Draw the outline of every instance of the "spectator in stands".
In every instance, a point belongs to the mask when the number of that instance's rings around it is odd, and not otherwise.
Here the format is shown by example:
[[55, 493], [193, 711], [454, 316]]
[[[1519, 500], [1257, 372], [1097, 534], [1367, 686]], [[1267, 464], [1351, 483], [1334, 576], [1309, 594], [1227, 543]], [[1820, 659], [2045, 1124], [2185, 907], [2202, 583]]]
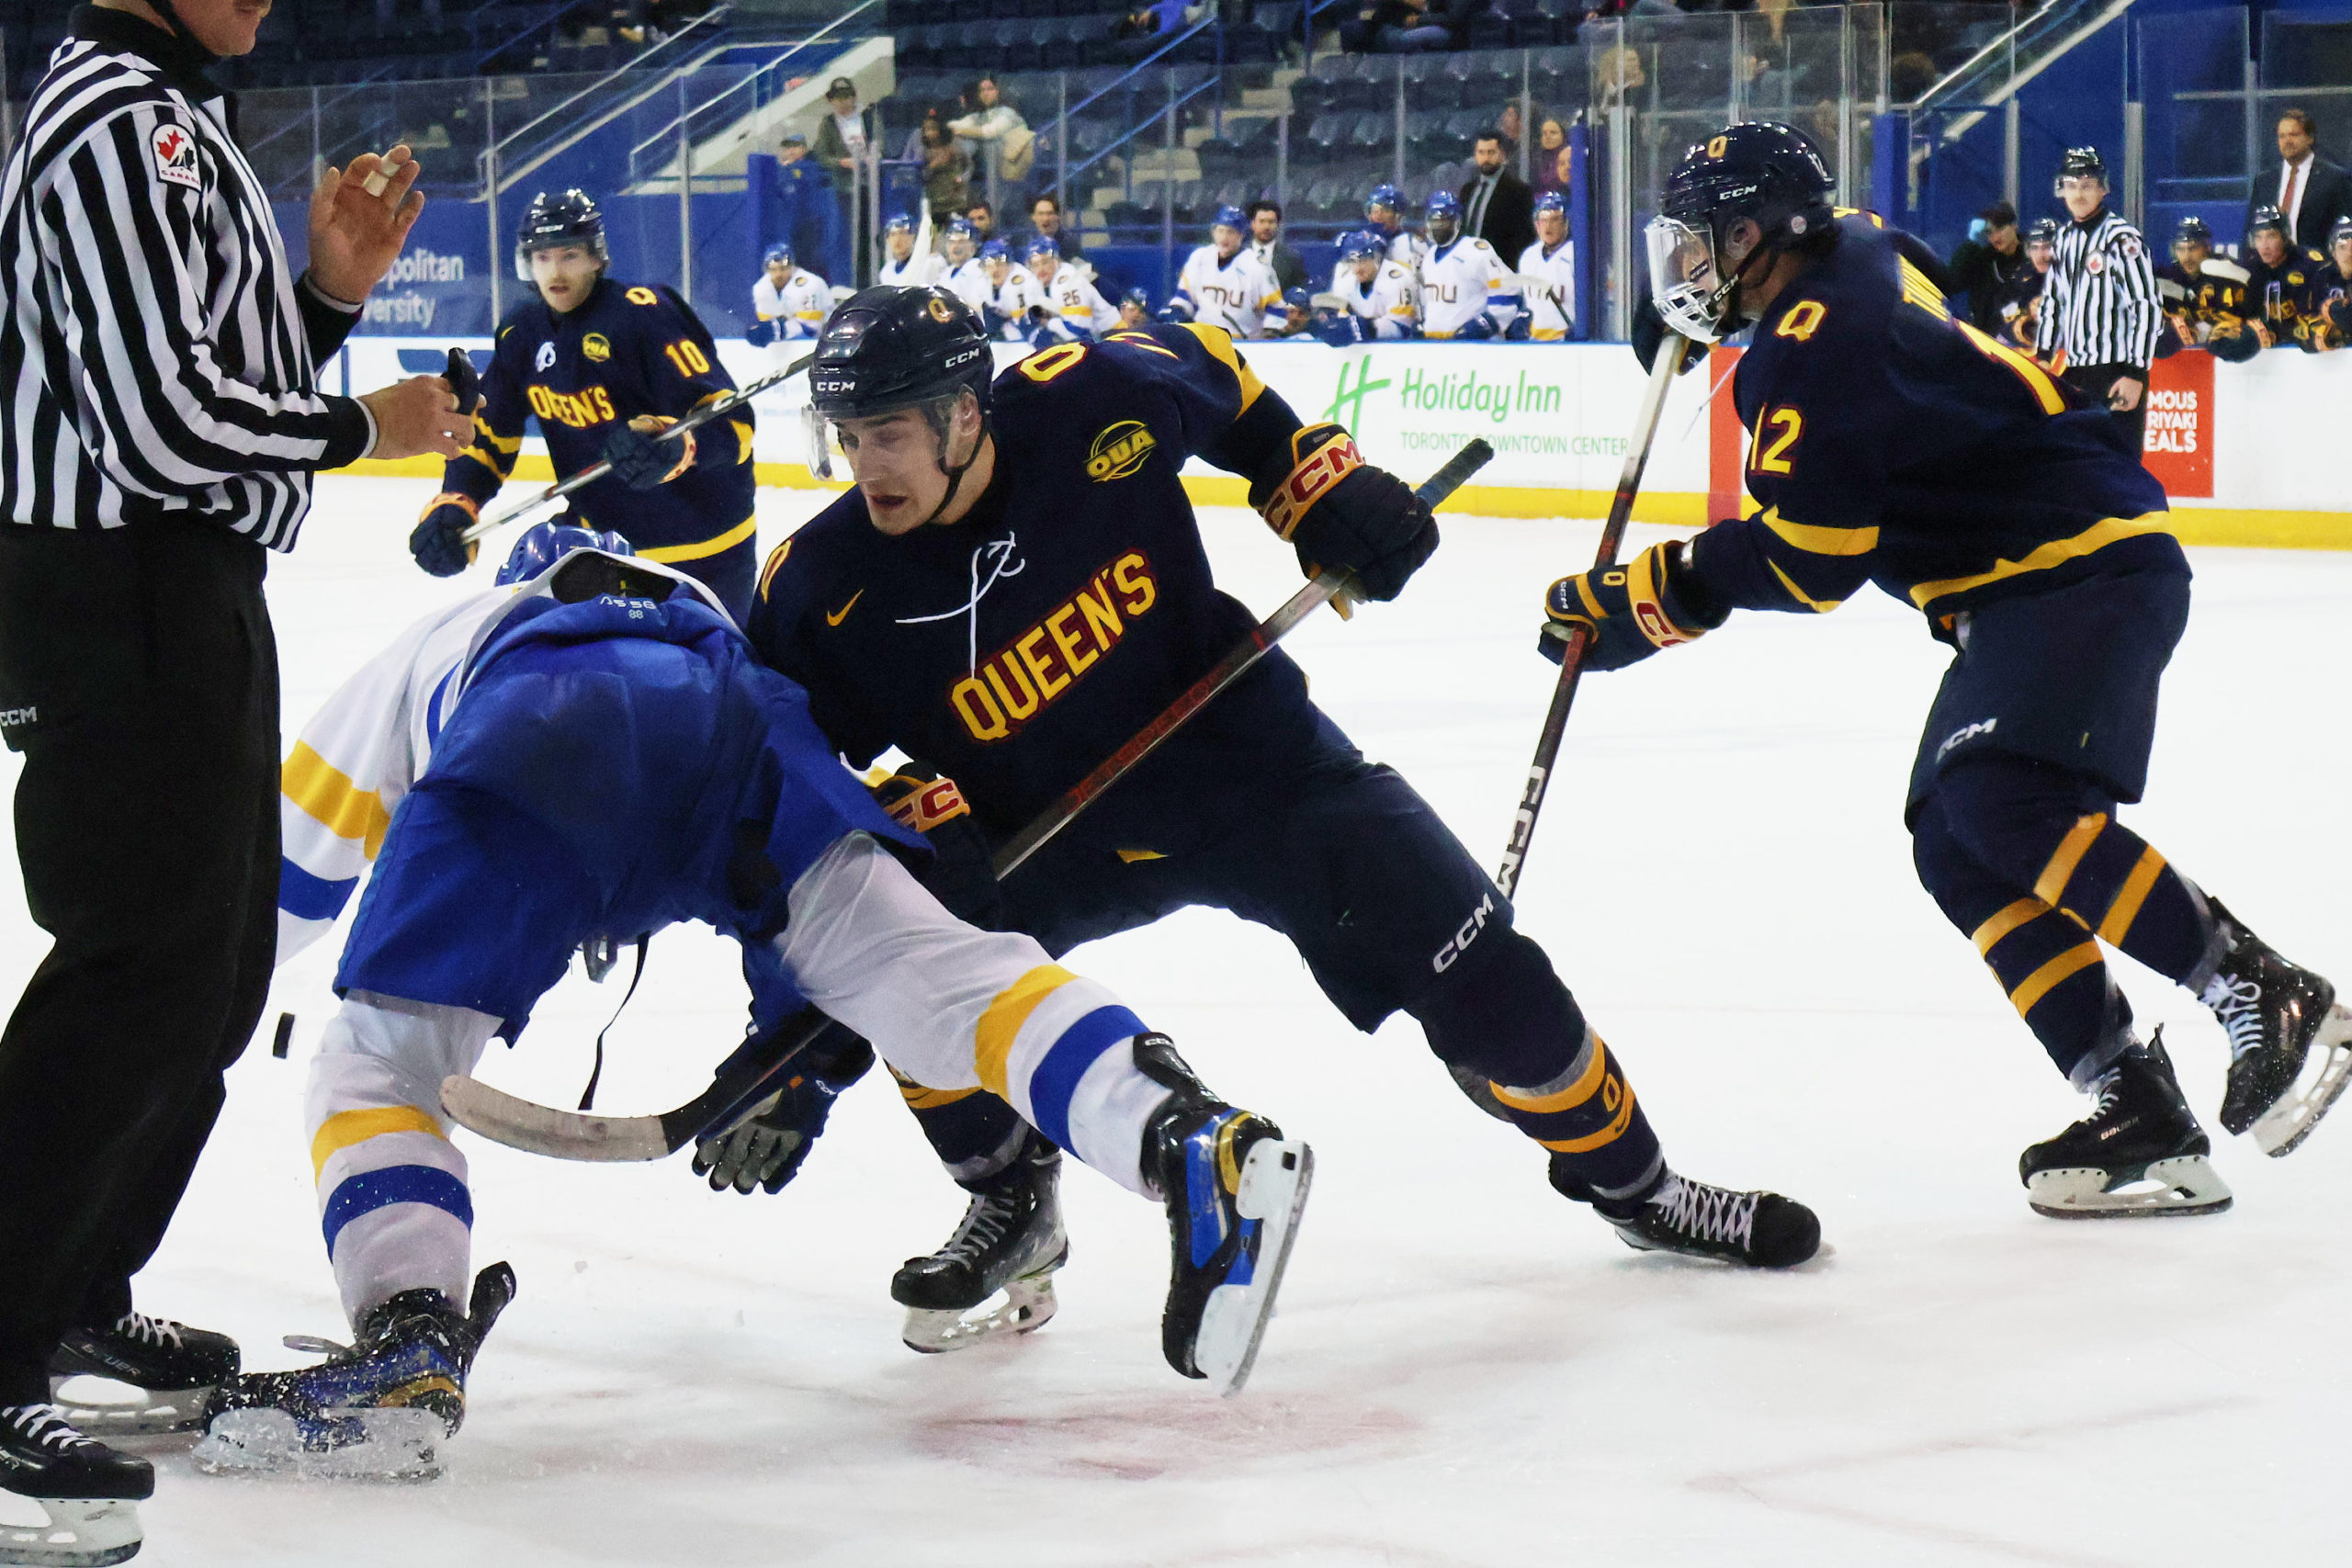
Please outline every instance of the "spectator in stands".
[[920, 131], [925, 200], [934, 225], [943, 228], [949, 220], [960, 214], [971, 199], [967, 185], [969, 164], [940, 122], [926, 120]]
[[899, 155], [899, 161], [919, 162], [922, 159], [926, 144], [925, 133], [933, 126], [941, 124], [944, 118], [938, 104], [925, 106], [921, 121], [909, 132]]
[[1113, 35], [1113, 54], [1120, 61], [1131, 63], [1142, 60], [1159, 43], [1159, 17], [1158, 6], [1150, 0], [1137, 0], [1117, 24]]
[[978, 169], [993, 166], [1000, 178], [1015, 181], [1027, 176], [1035, 138], [1018, 109], [1003, 97], [999, 83], [991, 76], [982, 76], [973, 89], [977, 106], [972, 112], [949, 122], [946, 129], [957, 138], [959, 148]]
[[2312, 115], [2300, 107], [2283, 110], [2274, 129], [2281, 163], [2256, 178], [2247, 206], [2246, 229], [2251, 232], [2256, 209], [2275, 206], [2285, 222], [2284, 243], [2290, 251], [2312, 251], [2324, 243], [2336, 218], [2352, 214], [2352, 186], [2343, 169], [2318, 157], [2315, 151], [2315, 123]]
[[1570, 187], [1572, 168], [1571, 153], [1563, 122], [1557, 117], [1544, 116], [1538, 122], [1537, 141], [1532, 161], [1531, 189], [1532, 196], [1539, 197], [1548, 192], [1556, 192], [1566, 197]]
[[1077, 234], [1065, 229], [1059, 201], [1050, 193], [1041, 193], [1032, 201], [1031, 213], [1034, 235], [1055, 240], [1058, 257], [1062, 262], [1074, 263], [1082, 259], [1083, 253]]
[[1351, 20], [1340, 23], [1341, 47], [1359, 52], [1410, 52], [1442, 51], [1453, 47], [1453, 36], [1446, 25], [1430, 13], [1430, 0], [1370, 0]]
[[855, 250], [853, 264], [860, 279], [871, 275], [870, 200], [865, 175], [872, 165], [876, 152], [871, 111], [859, 108], [855, 85], [848, 76], [837, 76], [829, 84], [826, 97], [829, 111], [818, 126], [813, 146], [813, 155], [832, 179]]
[[1895, 102], [1909, 103], [1922, 96], [1937, 81], [1940, 73], [1932, 57], [1923, 51], [1910, 51], [1895, 55], [1888, 65], [1888, 93]]
[[965, 216], [976, 233], [976, 244], [983, 246], [994, 236], [993, 210], [987, 199], [976, 199], [970, 201], [965, 210]]
[[2007, 201], [1997, 201], [1983, 210], [1971, 224], [1968, 237], [1955, 249], [1948, 266], [1954, 290], [1968, 296], [1968, 319], [1981, 331], [1996, 331], [2002, 303], [2013, 296], [2015, 286], [2032, 265], [2026, 257], [2014, 208]]
[[1628, 46], [1603, 50], [1592, 57], [1593, 107], [1596, 114], [1605, 113], [1623, 104], [1631, 108], [1639, 91], [1646, 85], [1646, 74], [1638, 50]]
[[1281, 241], [1283, 210], [1279, 203], [1270, 198], [1260, 198], [1249, 206], [1250, 248], [1274, 276], [1278, 286], [1286, 293], [1305, 287], [1308, 278], [1305, 264], [1297, 253]]
[[1498, 130], [1480, 131], [1473, 144], [1474, 171], [1458, 192], [1463, 209], [1462, 231], [1467, 236], [1485, 240], [1500, 257], [1517, 258], [1535, 241], [1531, 187], [1506, 166], [1504, 135]]

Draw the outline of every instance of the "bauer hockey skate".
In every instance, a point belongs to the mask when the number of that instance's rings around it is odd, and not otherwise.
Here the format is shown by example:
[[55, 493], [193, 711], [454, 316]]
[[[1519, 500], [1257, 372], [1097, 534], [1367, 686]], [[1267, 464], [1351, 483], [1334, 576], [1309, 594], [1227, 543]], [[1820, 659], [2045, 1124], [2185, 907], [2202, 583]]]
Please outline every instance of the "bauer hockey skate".
[[2159, 1031], [2148, 1044], [2132, 1046], [2090, 1086], [2096, 1100], [2093, 1112], [2049, 1141], [2029, 1147], [2020, 1157], [2019, 1173], [2035, 1213], [2064, 1219], [2146, 1217], [2217, 1213], [2232, 1205], [2232, 1191], [2209, 1164], [2210, 1143], [2177, 1087]]
[[[1787, 1268], [1810, 1260], [1819, 1249], [1819, 1224], [1814, 1212], [1801, 1202], [1770, 1191], [1735, 1191], [1684, 1179], [1669, 1170], [1630, 1214], [1601, 1211], [1628, 1247], [1645, 1251], [1664, 1251], [1760, 1268]], [[1579, 1185], [1555, 1156], [1551, 1177], [1555, 1189], [1582, 1201]]]
[[473, 1287], [470, 1314], [461, 1316], [440, 1292], [428, 1287], [402, 1292], [364, 1313], [352, 1348], [297, 1335], [287, 1337], [288, 1348], [328, 1354], [324, 1364], [302, 1371], [243, 1375], [220, 1390], [194, 1457], [199, 1467], [213, 1473], [258, 1471], [296, 1473], [306, 1477], [423, 1481], [442, 1474], [444, 1447], [464, 1420], [464, 1382], [481, 1342], [515, 1292], [514, 1271], [503, 1261], [481, 1271]]
[[[102, 1438], [192, 1429], [201, 1424], [207, 1404], [218, 1387], [237, 1376], [242, 1362], [238, 1344], [227, 1336], [132, 1312], [104, 1326], [77, 1328], [67, 1332], [51, 1359], [50, 1371], [52, 1397], [67, 1423], [81, 1432]], [[139, 1397], [129, 1401], [99, 1399], [83, 1380], [96, 1380], [133, 1390]]]
[[892, 1299], [909, 1309], [901, 1337], [910, 1349], [928, 1354], [965, 1348], [999, 1334], [1033, 1332], [1049, 1321], [1057, 1309], [1052, 1276], [1069, 1256], [1057, 1190], [1062, 1151], [1031, 1130], [1011, 1165], [974, 1196], [956, 1232], [935, 1254], [907, 1260], [892, 1280]]
[[2337, 1004], [2335, 988], [2327, 980], [2284, 959], [2232, 917], [2219, 900], [2207, 898], [2226, 947], [2218, 967], [2199, 998], [2213, 1011], [2227, 1034], [2233, 1056], [2219, 1120], [2233, 1136], [2252, 1131], [2258, 1147], [2271, 1157], [2281, 1157], [2301, 1145], [2343, 1091], [2352, 1072], [2352, 1012]]
[[1140, 1168], [1163, 1196], [1171, 1233], [1171, 1280], [1163, 1317], [1163, 1352], [1170, 1366], [1186, 1377], [1207, 1379], [1221, 1395], [1238, 1393], [1249, 1376], [1274, 1303], [1312, 1179], [1312, 1150], [1260, 1116], [1225, 1105], [1207, 1092], [1162, 1034], [1139, 1035], [1134, 1046], [1138, 1069], [1175, 1091], [1147, 1125]]
[[0, 1562], [46, 1568], [90, 1568], [124, 1562], [137, 1554], [143, 1540], [135, 1505], [153, 1495], [153, 1472], [148, 1461], [118, 1451], [80, 1433], [53, 1404], [0, 1406], [0, 1489], [38, 1504], [50, 1518], [46, 1527], [0, 1522]]

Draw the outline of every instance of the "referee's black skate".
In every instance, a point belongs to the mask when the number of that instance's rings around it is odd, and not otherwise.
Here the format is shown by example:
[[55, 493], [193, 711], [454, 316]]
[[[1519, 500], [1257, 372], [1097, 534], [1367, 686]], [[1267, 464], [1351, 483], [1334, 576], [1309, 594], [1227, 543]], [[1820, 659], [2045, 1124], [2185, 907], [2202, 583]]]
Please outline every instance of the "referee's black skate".
[[[68, 1422], [82, 1432], [100, 1437], [186, 1430], [198, 1426], [214, 1390], [238, 1374], [242, 1359], [237, 1342], [226, 1336], [133, 1312], [107, 1325], [77, 1327], [66, 1333], [51, 1359], [50, 1373], [52, 1396]], [[102, 1401], [65, 1386], [75, 1379], [96, 1379], [134, 1389], [141, 1397], [128, 1401]]]
[[[1820, 1235], [1817, 1216], [1804, 1203], [1770, 1191], [1735, 1191], [1684, 1179], [1668, 1169], [1653, 1190], [1628, 1211], [1600, 1210], [1627, 1245], [1638, 1250], [1665, 1251], [1759, 1268], [1787, 1268], [1810, 1260], [1818, 1250]], [[1586, 1201], [1581, 1185], [1555, 1155], [1552, 1169], [1553, 1185], [1566, 1195]]]
[[1271, 1121], [1220, 1102], [1202, 1086], [1165, 1036], [1147, 1033], [1135, 1041], [1136, 1065], [1148, 1076], [1175, 1090], [1145, 1127], [1140, 1172], [1163, 1196], [1171, 1235], [1171, 1283], [1163, 1314], [1163, 1355], [1183, 1376], [1205, 1379], [1222, 1395], [1240, 1392], [1254, 1364], [1311, 1184], [1313, 1156], [1306, 1143], [1286, 1138]]
[[2232, 1191], [2209, 1164], [2210, 1144], [2177, 1084], [2159, 1031], [2147, 1045], [2132, 1047], [2089, 1087], [2096, 1099], [2093, 1112], [2053, 1138], [2024, 1151], [2018, 1169], [2035, 1213], [2064, 1219], [2145, 1217], [2217, 1213], [2232, 1206]]
[[[2226, 946], [2218, 968], [2199, 998], [2215, 1014], [2228, 1036], [2233, 1056], [2219, 1121], [2233, 1136], [2252, 1131], [2258, 1147], [2274, 1158], [2298, 1148], [2342, 1093], [2352, 1072], [2352, 1012], [2336, 1003], [2335, 988], [2327, 980], [2284, 959], [2232, 917], [2223, 905], [2209, 897], [2208, 903]], [[2309, 1062], [2315, 1046], [2320, 1060]]]
[[910, 1349], [928, 1354], [961, 1349], [1003, 1333], [1030, 1333], [1044, 1325], [1057, 1312], [1052, 1276], [1068, 1259], [1069, 1248], [1057, 1191], [1062, 1151], [1032, 1129], [1010, 1166], [974, 1195], [956, 1231], [937, 1253], [907, 1260], [892, 1280], [892, 1298], [909, 1309], [901, 1337]]
[[118, 1451], [77, 1431], [54, 1404], [0, 1405], [0, 1489], [38, 1503], [51, 1520], [46, 1527], [0, 1523], [0, 1562], [51, 1568], [92, 1568], [123, 1562], [137, 1554], [143, 1540], [135, 1505], [153, 1495], [153, 1472], [147, 1461]]
[[193, 1457], [200, 1468], [211, 1472], [277, 1472], [322, 1478], [428, 1480], [443, 1472], [445, 1442], [459, 1429], [465, 1412], [465, 1382], [482, 1341], [514, 1293], [512, 1268], [501, 1262], [481, 1270], [474, 1284], [470, 1313], [461, 1314], [435, 1289], [401, 1291], [361, 1315], [353, 1347], [297, 1336], [288, 1337], [288, 1348], [328, 1355], [322, 1365], [298, 1371], [242, 1375], [220, 1390]]

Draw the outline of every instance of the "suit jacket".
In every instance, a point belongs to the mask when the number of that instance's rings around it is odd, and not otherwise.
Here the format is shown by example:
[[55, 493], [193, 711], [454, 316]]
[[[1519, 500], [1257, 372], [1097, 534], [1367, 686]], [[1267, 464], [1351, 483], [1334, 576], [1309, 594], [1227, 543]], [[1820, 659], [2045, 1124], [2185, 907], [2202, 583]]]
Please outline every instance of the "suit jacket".
[[[2325, 249], [2329, 230], [2338, 217], [2352, 216], [2352, 183], [2345, 170], [2314, 155], [2304, 175], [2306, 183], [2300, 200], [2300, 220], [2290, 220], [2289, 241], [2291, 249]], [[2277, 204], [2284, 174], [2284, 163], [2269, 165], [2257, 177], [2245, 212], [2249, 227], [2255, 207]]]
[[1508, 166], [1499, 173], [1480, 224], [1468, 224], [1472, 198], [1481, 178], [1475, 171], [1458, 193], [1464, 210], [1464, 232], [1487, 241], [1511, 266], [1536, 238], [1532, 219], [1532, 192]]
[[[1286, 292], [1292, 288], [1307, 288], [1306, 269], [1301, 257], [1288, 245], [1278, 239], [1261, 252], [1275, 276], [1278, 288]], [[1261, 250], [1254, 242], [1249, 242], [1247, 247], [1254, 251]]]

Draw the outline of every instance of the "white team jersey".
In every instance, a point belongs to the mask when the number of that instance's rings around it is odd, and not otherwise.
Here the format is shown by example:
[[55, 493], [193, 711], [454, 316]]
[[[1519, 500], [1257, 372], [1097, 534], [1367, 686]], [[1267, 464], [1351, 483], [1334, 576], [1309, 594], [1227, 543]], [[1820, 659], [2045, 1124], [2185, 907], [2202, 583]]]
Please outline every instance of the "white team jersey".
[[[1387, 259], [1417, 274], [1427, 247], [1421, 237], [1408, 231], [1401, 230], [1387, 240]], [[1335, 265], [1332, 285], [1334, 292], [1342, 292], [1352, 284], [1352, 273], [1345, 262]]]
[[1488, 297], [1509, 293], [1509, 276], [1500, 258], [1485, 240], [1464, 236], [1427, 253], [1420, 263], [1419, 278], [1424, 334], [1431, 338], [1450, 338], [1478, 316], [1487, 313]]
[[1007, 341], [1026, 341], [1029, 310], [1038, 302], [1041, 289], [1034, 276], [1023, 267], [1010, 265], [1001, 283], [995, 288], [990, 303], [1003, 319], [1002, 334]]
[[1419, 321], [1419, 289], [1411, 272], [1395, 262], [1385, 262], [1369, 284], [1360, 283], [1351, 268], [1341, 281], [1335, 283], [1333, 292], [1340, 297], [1352, 313], [1367, 321], [1376, 335], [1385, 339], [1409, 336]]
[[1271, 269], [1245, 246], [1229, 260], [1221, 261], [1214, 245], [1204, 245], [1195, 250], [1185, 263], [1178, 279], [1178, 288], [1193, 300], [1196, 322], [1222, 327], [1234, 338], [1255, 339], [1270, 336], [1269, 311], [1278, 324], [1281, 319], [1280, 291]]
[[780, 290], [764, 275], [753, 284], [752, 295], [757, 319], [763, 321], [785, 318], [788, 322], [786, 333], [790, 337], [814, 337], [819, 333], [831, 307], [831, 289], [823, 278], [803, 268], [796, 268]]
[[[428, 765], [434, 744], [466, 690], [466, 666], [514, 608], [532, 597], [552, 597], [555, 570], [525, 582], [476, 593], [414, 623], [347, 680], [304, 726], [281, 771], [282, 867], [277, 962], [282, 964], [329, 931], [374, 859], [395, 808]], [[657, 573], [687, 584], [723, 616], [726, 610], [707, 587], [678, 570], [639, 558], [609, 557], [641, 573]]]
[[1517, 265], [1523, 308], [1531, 318], [1531, 339], [1540, 342], [1561, 342], [1569, 336], [1574, 323], [1574, 241], [1564, 239], [1557, 249], [1548, 254], [1540, 241], [1527, 247]]
[[976, 311], [993, 302], [995, 291], [988, 280], [984, 265], [976, 254], [959, 265], [948, 265], [943, 256], [939, 284], [956, 294]]
[[[1104, 300], [1088, 276], [1065, 260], [1049, 285], [1035, 290], [1034, 302], [1046, 312], [1049, 326], [1057, 326], [1061, 333], [1085, 332], [1099, 335], [1116, 329], [1120, 322], [1117, 309]], [[1029, 280], [1035, 283], [1034, 272]]]
[[938, 282], [944, 269], [944, 259], [935, 254], [918, 249], [911, 252], [904, 264], [884, 260], [877, 269], [875, 280], [876, 286], [908, 287], [927, 287]]

